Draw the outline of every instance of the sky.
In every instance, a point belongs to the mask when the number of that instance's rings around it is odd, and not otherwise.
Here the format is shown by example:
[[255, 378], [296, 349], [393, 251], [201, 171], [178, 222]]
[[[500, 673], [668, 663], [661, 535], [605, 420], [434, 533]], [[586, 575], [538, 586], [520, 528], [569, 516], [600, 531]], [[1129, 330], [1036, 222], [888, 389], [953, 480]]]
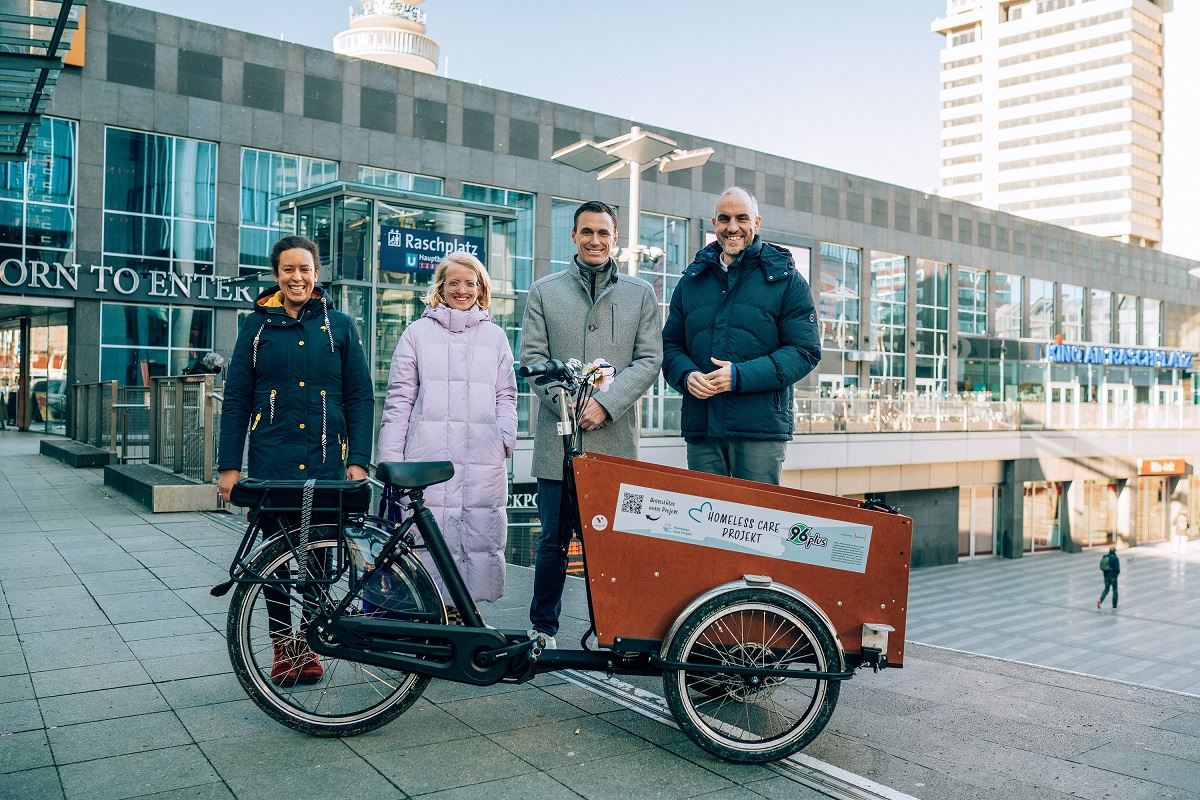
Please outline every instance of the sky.
[[[933, 20], [945, 13], [946, 0], [743, 0], [610, 0], [593, 4], [553, 0], [426, 0], [428, 35], [439, 43], [448, 77], [633, 120], [651, 131], [659, 127], [767, 152], [925, 191], [937, 187], [939, 163], [939, 55], [943, 38], [929, 30]], [[131, 5], [329, 50], [334, 36], [349, 25], [347, 0], [120, 0]]]

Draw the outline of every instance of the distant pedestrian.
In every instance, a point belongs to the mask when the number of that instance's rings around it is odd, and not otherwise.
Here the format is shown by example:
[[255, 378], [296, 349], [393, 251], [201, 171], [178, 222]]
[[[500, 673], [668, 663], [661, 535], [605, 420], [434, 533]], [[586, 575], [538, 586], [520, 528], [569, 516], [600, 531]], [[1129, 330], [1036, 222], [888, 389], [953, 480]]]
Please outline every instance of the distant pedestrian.
[[1100, 608], [1111, 587], [1112, 593], [1112, 608], [1116, 609], [1118, 605], [1118, 578], [1120, 571], [1120, 564], [1115, 547], [1110, 547], [1109, 552], [1100, 559], [1100, 567], [1104, 576], [1104, 589], [1100, 598], [1097, 602], [1097, 608]]

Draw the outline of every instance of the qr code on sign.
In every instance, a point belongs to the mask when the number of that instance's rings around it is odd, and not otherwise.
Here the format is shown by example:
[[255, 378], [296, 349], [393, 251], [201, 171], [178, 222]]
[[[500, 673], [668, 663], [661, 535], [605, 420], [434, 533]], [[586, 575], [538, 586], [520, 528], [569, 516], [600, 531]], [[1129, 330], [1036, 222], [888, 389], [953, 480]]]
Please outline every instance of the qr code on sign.
[[622, 512], [640, 515], [642, 514], [644, 496], [626, 493], [623, 497], [622, 502]]

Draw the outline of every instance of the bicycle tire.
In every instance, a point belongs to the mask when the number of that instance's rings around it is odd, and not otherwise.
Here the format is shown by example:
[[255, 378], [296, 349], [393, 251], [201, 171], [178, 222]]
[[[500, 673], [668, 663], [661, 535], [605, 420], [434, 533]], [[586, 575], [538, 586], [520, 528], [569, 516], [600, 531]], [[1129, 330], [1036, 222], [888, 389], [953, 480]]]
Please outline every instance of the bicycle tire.
[[[664, 695], [681, 729], [699, 746], [722, 759], [744, 763], [761, 763], [782, 759], [802, 749], [822, 731], [832, 715], [840, 690], [840, 681], [798, 678], [756, 678], [750, 675], [676, 672], [664, 672]], [[837, 643], [816, 613], [799, 601], [784, 595], [751, 588], [732, 591], [705, 602], [688, 616], [667, 648], [666, 659], [673, 662], [722, 663], [739, 666], [822, 671], [838, 670], [840, 662]]]
[[[358, 735], [379, 728], [405, 712], [421, 695], [431, 678], [408, 672], [364, 665], [342, 659], [321, 658], [324, 675], [318, 684], [283, 686], [271, 682], [273, 650], [264, 584], [243, 582], [232, 593], [227, 621], [228, 649], [234, 672], [250, 699], [276, 721], [296, 731], [317, 737], [342, 737]], [[435, 613], [443, 625], [447, 616], [438, 591], [418, 558], [409, 553], [393, 566], [388, 576], [408, 593], [414, 612]], [[294, 551], [287, 541], [280, 539], [263, 547], [250, 566], [259, 575], [298, 574]], [[310, 531], [309, 574], [323, 554], [334, 554], [338, 543], [335, 525], [314, 525]], [[348, 577], [355, 565], [336, 583], [326, 586], [310, 586], [309, 593], [322, 592], [330, 602], [339, 602], [348, 590]], [[294, 588], [283, 587], [292, 619], [304, 615], [304, 605], [313, 601]], [[388, 534], [369, 526], [349, 524], [346, 531], [378, 542]], [[361, 597], [351, 607], [352, 612], [362, 612]]]

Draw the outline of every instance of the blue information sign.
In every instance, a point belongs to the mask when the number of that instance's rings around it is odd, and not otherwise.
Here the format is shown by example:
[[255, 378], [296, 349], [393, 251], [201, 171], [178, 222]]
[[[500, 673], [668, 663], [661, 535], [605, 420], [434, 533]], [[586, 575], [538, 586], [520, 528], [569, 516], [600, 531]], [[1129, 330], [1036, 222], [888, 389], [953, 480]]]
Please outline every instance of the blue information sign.
[[395, 272], [432, 274], [440, 260], [449, 253], [461, 251], [472, 255], [485, 263], [484, 238], [440, 232], [390, 226], [382, 226], [380, 230], [379, 255], [379, 269]]

